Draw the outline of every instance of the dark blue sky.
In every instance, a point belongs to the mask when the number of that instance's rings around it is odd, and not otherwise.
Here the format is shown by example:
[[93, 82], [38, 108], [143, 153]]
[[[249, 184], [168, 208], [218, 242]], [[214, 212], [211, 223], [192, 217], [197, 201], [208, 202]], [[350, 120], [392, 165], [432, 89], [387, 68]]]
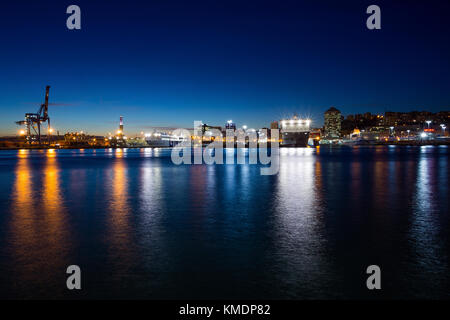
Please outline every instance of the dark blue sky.
[[[221, 126], [228, 119], [257, 128], [269, 125], [271, 121], [297, 113], [302, 116], [311, 116], [316, 126], [322, 125], [324, 111], [333, 104], [345, 113], [423, 110], [437, 111], [450, 109], [450, 20], [450, 1], [212, 1], [98, 1], [17, 1], [2, 4], [0, 8], [0, 111], [0, 134], [15, 134], [18, 129], [13, 121], [22, 119], [25, 112], [34, 112], [43, 101], [45, 84], [51, 85], [50, 101], [62, 105], [50, 107], [50, 115], [55, 128], [61, 131], [80, 130], [102, 134], [116, 130], [119, 116], [123, 114], [128, 134], [142, 131], [151, 126], [192, 127], [194, 119]], [[72, 4], [80, 5], [82, 13], [82, 30], [72, 32], [66, 28], [66, 7]], [[366, 29], [366, 7], [374, 3], [381, 7], [382, 29], [373, 31]]]

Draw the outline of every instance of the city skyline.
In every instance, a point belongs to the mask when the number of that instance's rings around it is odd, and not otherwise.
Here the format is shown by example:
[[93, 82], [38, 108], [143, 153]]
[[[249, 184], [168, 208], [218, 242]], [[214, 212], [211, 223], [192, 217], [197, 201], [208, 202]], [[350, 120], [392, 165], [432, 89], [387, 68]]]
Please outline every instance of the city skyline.
[[450, 109], [450, 81], [443, 70], [449, 70], [450, 45], [444, 36], [448, 31], [448, 24], [442, 24], [449, 5], [440, 3], [424, 4], [410, 3], [406, 13], [402, 5], [379, 1], [382, 13], [382, 30], [370, 31], [365, 26], [367, 2], [320, 5], [309, 2], [301, 4], [289, 1], [281, 4], [259, 1], [257, 9], [249, 3], [185, 3], [181, 2], [113, 4], [101, 1], [94, 3], [79, 1], [82, 17], [82, 30], [70, 31], [65, 26], [65, 5], [43, 1], [29, 4], [7, 3], [1, 13], [1, 35], [5, 45], [0, 52], [0, 84], [3, 90], [0, 100], [0, 135], [15, 135], [19, 129], [14, 122], [22, 119], [25, 112], [36, 112], [44, 97], [43, 91], [46, 85], [52, 86], [49, 111], [54, 127], [64, 132], [82, 130], [95, 134], [104, 134], [115, 129], [120, 115], [125, 116], [125, 127], [133, 134], [151, 127], [191, 127], [194, 119], [220, 126], [228, 119], [255, 128], [268, 127], [271, 121], [297, 114], [311, 118], [315, 127], [323, 126], [323, 112], [333, 105], [345, 115], [364, 112], [381, 113], [388, 111], [423, 111], [438, 112]]

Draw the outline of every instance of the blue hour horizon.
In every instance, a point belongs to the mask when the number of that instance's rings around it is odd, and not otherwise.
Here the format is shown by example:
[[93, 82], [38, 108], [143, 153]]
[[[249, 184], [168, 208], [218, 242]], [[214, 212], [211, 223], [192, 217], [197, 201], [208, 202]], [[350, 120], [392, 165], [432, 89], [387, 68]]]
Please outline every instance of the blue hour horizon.
[[367, 1], [320, 5], [310, 1], [299, 3], [289, 1], [278, 3], [261, 1], [256, 7], [251, 1], [244, 4], [232, 1], [226, 3], [186, 2], [149, 3], [141, 2], [114, 3], [78, 1], [82, 17], [82, 30], [68, 30], [65, 25], [67, 4], [48, 1], [36, 3], [7, 3], [0, 14], [0, 34], [3, 44], [0, 54], [0, 85], [2, 89], [0, 100], [0, 135], [15, 135], [19, 127], [13, 122], [23, 119], [25, 112], [35, 112], [43, 101], [45, 85], [50, 85], [50, 115], [53, 126], [62, 132], [83, 130], [92, 134], [105, 134], [117, 128], [119, 116], [124, 116], [126, 130], [132, 135], [151, 127], [191, 127], [196, 119], [212, 125], [224, 125], [226, 120], [233, 119], [237, 124], [255, 128], [270, 127], [270, 122], [296, 114], [313, 119], [312, 126], [319, 127], [323, 125], [323, 112], [333, 105], [345, 115], [368, 112], [377, 114], [387, 111], [425, 111], [437, 112], [450, 109], [450, 81], [448, 77], [450, 49], [446, 36], [450, 27], [443, 22], [450, 5], [434, 2], [427, 4], [410, 3], [406, 11], [404, 5], [378, 1], [382, 16], [382, 30], [368, 30], [365, 26]]

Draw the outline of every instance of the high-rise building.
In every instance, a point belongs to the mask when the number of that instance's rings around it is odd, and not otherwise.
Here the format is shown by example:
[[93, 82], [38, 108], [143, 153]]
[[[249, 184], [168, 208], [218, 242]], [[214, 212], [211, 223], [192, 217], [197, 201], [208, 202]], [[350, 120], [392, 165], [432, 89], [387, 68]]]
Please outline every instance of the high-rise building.
[[332, 107], [326, 111], [324, 115], [324, 125], [325, 137], [333, 139], [334, 138], [339, 138], [341, 134], [341, 112], [337, 109], [333, 107]]

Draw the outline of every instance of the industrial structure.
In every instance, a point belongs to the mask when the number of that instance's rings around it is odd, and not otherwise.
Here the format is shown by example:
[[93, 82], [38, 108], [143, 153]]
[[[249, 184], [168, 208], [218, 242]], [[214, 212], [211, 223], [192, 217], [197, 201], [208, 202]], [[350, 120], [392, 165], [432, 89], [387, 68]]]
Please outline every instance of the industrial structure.
[[127, 138], [124, 133], [124, 123], [123, 116], [120, 116], [119, 123], [119, 128], [116, 133], [116, 135], [112, 136], [109, 137], [110, 143], [111, 146], [116, 147], [126, 147], [127, 145]]
[[123, 116], [120, 116], [119, 127], [118, 135], [121, 137], [123, 137], [124, 131], [123, 132], [124, 128], [123, 121]]
[[225, 129], [229, 129], [236, 130], [236, 125], [232, 120], [228, 120], [225, 126]]
[[[280, 131], [281, 139], [281, 146], [296, 147], [306, 147], [308, 142], [309, 137], [311, 120], [309, 119], [300, 119], [295, 114], [293, 118], [287, 119], [283, 119], [278, 122]], [[276, 126], [273, 122], [271, 126]]]
[[50, 134], [52, 130], [50, 124], [50, 118], [48, 114], [49, 96], [49, 92], [50, 86], [46, 86], [45, 101], [40, 107], [37, 113], [26, 113], [24, 120], [17, 121], [16, 124], [21, 125], [26, 125], [26, 140], [30, 145], [36, 138], [40, 146], [42, 142], [41, 139], [41, 124], [47, 122], [47, 137], [49, 141]]

